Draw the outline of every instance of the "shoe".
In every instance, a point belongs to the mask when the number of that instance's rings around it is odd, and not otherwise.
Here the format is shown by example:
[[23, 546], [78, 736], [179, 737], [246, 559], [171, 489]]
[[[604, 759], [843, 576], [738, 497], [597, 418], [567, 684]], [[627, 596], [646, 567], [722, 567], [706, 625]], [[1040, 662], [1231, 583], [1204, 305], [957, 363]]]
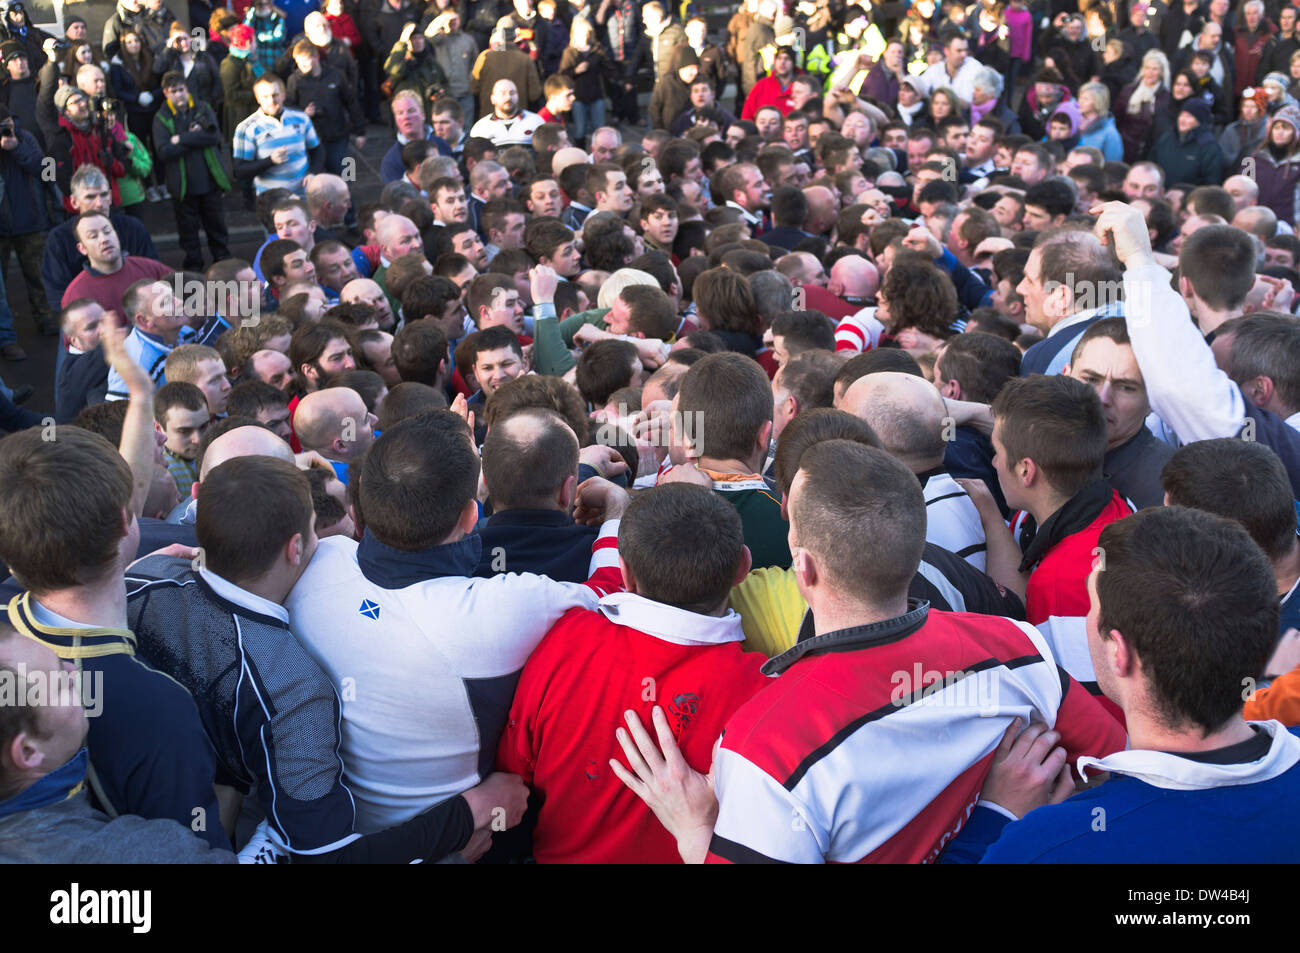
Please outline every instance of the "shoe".
[[151, 203], [155, 203], [159, 201], [160, 197], [156, 187], [151, 186], [146, 189], [146, 200]]
[[25, 351], [18, 342], [12, 341], [0, 348], [0, 354], [6, 360], [16, 362], [25, 360], [28, 357]]
[[168, 201], [172, 199], [172, 197], [166, 185], [165, 184], [157, 187], [157, 193], [159, 201]]
[[23, 404], [33, 396], [34, 392], [33, 386], [29, 384], [25, 384], [13, 389], [13, 395], [12, 399], [15, 404]]

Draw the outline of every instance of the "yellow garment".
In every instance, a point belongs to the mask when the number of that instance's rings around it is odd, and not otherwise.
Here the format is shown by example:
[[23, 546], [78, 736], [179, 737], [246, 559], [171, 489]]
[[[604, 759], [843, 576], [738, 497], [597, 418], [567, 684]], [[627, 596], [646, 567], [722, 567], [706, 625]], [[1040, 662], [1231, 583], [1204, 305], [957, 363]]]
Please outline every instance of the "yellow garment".
[[730, 605], [742, 618], [742, 627], [747, 637], [742, 647], [746, 651], [758, 651], [770, 657], [780, 654], [794, 646], [807, 606], [798, 589], [795, 574], [792, 569], [770, 567], [753, 570], [745, 579], [731, 590]]

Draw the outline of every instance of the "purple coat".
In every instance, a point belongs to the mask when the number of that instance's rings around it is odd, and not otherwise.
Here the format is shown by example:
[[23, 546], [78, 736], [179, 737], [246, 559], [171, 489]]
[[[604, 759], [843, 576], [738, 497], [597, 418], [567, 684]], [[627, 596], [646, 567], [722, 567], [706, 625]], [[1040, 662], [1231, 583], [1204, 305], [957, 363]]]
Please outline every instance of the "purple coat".
[[1253, 177], [1259, 189], [1257, 204], [1270, 208], [1279, 219], [1293, 225], [1300, 198], [1300, 153], [1295, 153], [1283, 160], [1276, 160], [1265, 146], [1242, 161], [1241, 174]]

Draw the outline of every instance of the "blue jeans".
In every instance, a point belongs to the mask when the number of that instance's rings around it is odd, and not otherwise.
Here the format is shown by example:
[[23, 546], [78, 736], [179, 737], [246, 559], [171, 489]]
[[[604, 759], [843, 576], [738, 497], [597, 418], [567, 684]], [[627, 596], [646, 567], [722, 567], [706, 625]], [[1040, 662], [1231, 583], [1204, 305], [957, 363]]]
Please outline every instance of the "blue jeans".
[[343, 160], [349, 155], [349, 138], [346, 136], [340, 139], [323, 141], [321, 152], [323, 171], [332, 175], [341, 176]]
[[605, 125], [606, 121], [606, 103], [603, 98], [589, 104], [574, 101], [571, 114], [573, 120], [572, 139], [586, 141], [594, 130]]
[[471, 93], [461, 97], [458, 97], [458, 101], [462, 108], [464, 116], [463, 128], [467, 130], [472, 126], [476, 118], [477, 106], [477, 100]]

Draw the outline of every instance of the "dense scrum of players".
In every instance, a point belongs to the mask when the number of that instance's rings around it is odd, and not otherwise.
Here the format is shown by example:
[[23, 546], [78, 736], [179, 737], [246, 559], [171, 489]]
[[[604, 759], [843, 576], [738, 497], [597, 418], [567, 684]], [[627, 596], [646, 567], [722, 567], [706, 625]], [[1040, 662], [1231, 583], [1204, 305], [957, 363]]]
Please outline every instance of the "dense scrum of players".
[[[1271, 2], [960, 3], [749, 0], [724, 23], [693, 7], [619, 0], [373, 0], [190, 6], [190, 31], [158, 0], [120, 0], [97, 45], [78, 16], [48, 37], [8, 0], [0, 45], [0, 255], [17, 252], [35, 330], [59, 338], [49, 409], [0, 384], [0, 551], [7, 618], [0, 627], [0, 860], [39, 862], [1263, 862], [1295, 859], [1300, 826], [1288, 804], [1300, 791], [1300, 321], [1292, 315], [1300, 282], [1300, 50], [1296, 8]], [[241, 190], [267, 236], [247, 257], [234, 257], [225, 215]], [[162, 262], [140, 211], [170, 201], [181, 268]], [[0, 296], [0, 356], [27, 360]], [[372, 187], [356, 173], [369, 138], [387, 143]]]

